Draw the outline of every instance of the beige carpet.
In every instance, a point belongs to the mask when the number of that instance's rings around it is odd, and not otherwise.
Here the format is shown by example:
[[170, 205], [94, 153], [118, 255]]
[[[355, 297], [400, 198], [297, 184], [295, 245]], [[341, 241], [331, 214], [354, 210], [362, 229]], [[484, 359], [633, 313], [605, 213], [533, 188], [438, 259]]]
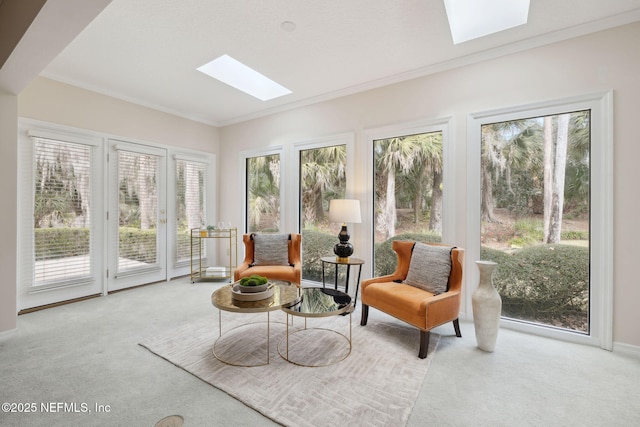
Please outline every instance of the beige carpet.
[[[213, 386], [220, 389], [280, 424], [290, 426], [334, 426], [339, 425], [404, 426], [407, 422], [440, 337], [432, 332], [428, 357], [422, 360], [417, 357], [419, 336], [417, 330], [379, 313], [370, 313], [368, 326], [359, 326], [359, 311], [352, 316], [352, 350], [348, 357], [337, 364], [323, 367], [302, 367], [286, 362], [277, 351], [286, 352], [284, 313], [278, 311], [270, 314], [270, 356], [268, 365], [253, 367], [236, 367], [221, 362], [213, 356], [212, 348], [218, 336], [218, 313], [194, 323], [183, 325], [164, 334], [142, 341], [140, 345]], [[349, 336], [349, 316], [308, 319], [307, 328], [319, 328], [293, 334], [289, 340], [289, 357], [301, 362], [318, 364], [340, 360], [349, 350], [345, 339], [332, 330]], [[267, 314], [238, 314], [222, 312], [223, 336], [216, 345], [216, 354], [232, 362], [259, 363], [266, 361]], [[295, 318], [293, 331], [304, 325], [304, 319]], [[245, 326], [239, 326], [247, 322], [256, 322]]]

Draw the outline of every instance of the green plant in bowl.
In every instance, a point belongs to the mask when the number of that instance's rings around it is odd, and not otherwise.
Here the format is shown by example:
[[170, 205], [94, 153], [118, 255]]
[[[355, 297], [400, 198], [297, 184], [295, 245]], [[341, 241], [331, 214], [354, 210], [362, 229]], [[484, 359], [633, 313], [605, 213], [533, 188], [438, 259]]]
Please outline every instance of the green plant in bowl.
[[266, 290], [268, 286], [268, 278], [255, 274], [254, 275], [247, 277], [241, 279], [239, 283], [241, 292], [262, 292]]

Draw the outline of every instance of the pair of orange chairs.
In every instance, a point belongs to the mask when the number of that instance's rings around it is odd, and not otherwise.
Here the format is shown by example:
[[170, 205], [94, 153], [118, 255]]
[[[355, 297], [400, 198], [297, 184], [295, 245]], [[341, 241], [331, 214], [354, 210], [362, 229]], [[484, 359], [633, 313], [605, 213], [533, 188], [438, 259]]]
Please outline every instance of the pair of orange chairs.
[[[455, 248], [450, 250], [451, 266], [446, 291], [436, 295], [421, 288], [405, 284], [409, 271], [415, 242], [397, 240], [392, 243], [392, 248], [396, 252], [398, 260], [396, 270], [390, 275], [364, 280], [361, 285], [361, 296], [362, 308], [361, 325], [366, 326], [368, 319], [369, 307], [373, 307], [399, 319], [419, 329], [420, 333], [419, 358], [427, 357], [430, 331], [434, 328], [452, 321], [456, 336], [461, 337], [458, 316], [460, 307], [463, 270], [463, 249]], [[257, 274], [275, 279], [288, 281], [299, 285], [301, 277], [300, 234], [290, 234], [287, 244], [289, 265], [254, 265], [255, 251], [255, 243], [252, 235], [246, 233], [242, 238], [245, 246], [245, 260], [236, 270], [234, 276], [236, 281], [253, 274]]]

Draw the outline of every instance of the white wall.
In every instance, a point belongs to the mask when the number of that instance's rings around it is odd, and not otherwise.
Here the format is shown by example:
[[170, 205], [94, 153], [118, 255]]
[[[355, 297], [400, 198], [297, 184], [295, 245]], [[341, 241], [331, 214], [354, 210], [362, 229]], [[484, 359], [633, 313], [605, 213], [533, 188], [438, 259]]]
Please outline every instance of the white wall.
[[[467, 237], [466, 220], [466, 127], [468, 114], [488, 110], [564, 98], [612, 89], [614, 93], [614, 249], [614, 343], [640, 347], [640, 311], [635, 307], [640, 299], [639, 280], [633, 267], [640, 237], [640, 228], [636, 224], [636, 214], [640, 208], [639, 193], [634, 187], [640, 178], [640, 148], [635, 127], [640, 106], [640, 56], [636, 45], [640, 35], [640, 22], [626, 26], [416, 79], [243, 123], [221, 128], [222, 155], [220, 159], [220, 176], [234, 177], [238, 185], [226, 185], [220, 189], [220, 216], [228, 218], [242, 218], [239, 167], [239, 151], [282, 144], [346, 132], [356, 132], [356, 159], [365, 159], [365, 135], [368, 129], [418, 120], [452, 117], [452, 133], [455, 157], [455, 243], [463, 248]], [[356, 168], [356, 196], [363, 191], [367, 178], [363, 162], [358, 161]], [[367, 234], [372, 224], [362, 223], [352, 234]]]
[[18, 97], [18, 116], [67, 126], [139, 140], [208, 152], [217, 153], [219, 149], [219, 135], [216, 127], [189, 120], [86, 90], [44, 78], [39, 77], [23, 90]]
[[11, 331], [16, 328], [16, 268], [17, 256], [16, 249], [17, 199], [17, 97], [0, 91], [0, 157], [3, 161], [3, 165], [0, 169], [0, 195], [4, 208], [0, 210], [0, 234], [3, 242], [0, 246], [0, 271], [3, 278], [0, 282], [0, 335], [4, 332]]

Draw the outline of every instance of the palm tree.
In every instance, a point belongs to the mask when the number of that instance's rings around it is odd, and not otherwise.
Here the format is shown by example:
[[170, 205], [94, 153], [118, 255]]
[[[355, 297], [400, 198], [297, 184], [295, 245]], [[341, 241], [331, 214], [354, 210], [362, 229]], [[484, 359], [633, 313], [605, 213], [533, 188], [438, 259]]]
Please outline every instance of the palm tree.
[[[558, 243], [560, 239], [565, 197], [576, 200], [581, 204], [588, 205], [589, 191], [589, 111], [563, 114], [555, 116], [556, 128], [555, 145], [552, 139], [551, 120], [545, 121], [545, 169], [553, 172], [545, 181], [545, 197], [544, 238], [545, 243]], [[569, 185], [564, 185], [567, 175], [569, 179]]]
[[[258, 231], [271, 228], [279, 228], [280, 173], [280, 158], [278, 154], [262, 156], [247, 159], [247, 166], [248, 174], [247, 178], [248, 196], [248, 213], [250, 229]], [[273, 219], [271, 226], [262, 226], [261, 221], [263, 214]]]
[[301, 193], [304, 210], [303, 215], [305, 224], [312, 224], [324, 219], [324, 201], [329, 194], [331, 198], [344, 197], [346, 173], [346, 145], [338, 145], [302, 151], [300, 155], [301, 173]]
[[540, 168], [539, 154], [540, 128], [539, 124], [534, 120], [519, 120], [495, 123], [482, 126], [481, 184], [482, 188], [481, 197], [481, 221], [495, 222], [494, 210], [495, 206], [494, 193], [494, 185], [503, 175], [507, 193], [515, 192], [511, 187], [512, 170], [526, 170], [537, 176], [537, 172]]
[[570, 136], [568, 149], [566, 179], [565, 186], [565, 196], [567, 200], [584, 209], [588, 209], [590, 190], [590, 170], [589, 166], [590, 140], [590, 110], [572, 113], [570, 123], [569, 134]]
[[427, 208], [429, 212], [429, 230], [441, 232], [442, 187], [442, 132], [433, 132], [431, 133], [419, 134], [406, 137], [406, 141], [414, 144], [411, 167], [405, 175], [401, 175], [398, 186], [411, 202], [415, 224], [418, 224], [423, 208]]
[[[588, 201], [589, 154], [589, 111], [583, 111], [574, 113], [489, 124], [482, 127], [482, 221], [494, 221], [493, 212], [496, 194], [505, 201], [505, 193], [517, 196], [511, 186], [512, 171], [517, 171], [521, 181], [526, 176], [529, 180], [529, 187], [520, 188], [518, 193], [525, 193], [521, 199], [528, 200], [536, 193], [542, 192], [544, 201], [543, 216], [543, 227], [544, 241], [548, 243], [559, 243], [565, 196], [569, 197], [576, 203], [581, 205]], [[567, 183], [565, 190], [565, 176]]]
[[481, 221], [492, 222], [496, 222], [494, 211], [495, 204], [493, 194], [493, 181], [492, 172], [499, 174], [505, 169], [506, 161], [502, 153], [503, 137], [501, 130], [501, 123], [482, 126], [481, 130], [482, 136], [481, 173]]
[[378, 223], [385, 235], [385, 239], [395, 235], [396, 213], [396, 173], [406, 174], [410, 172], [413, 165], [415, 144], [415, 138], [398, 137], [377, 141], [377, 150], [380, 154], [377, 158], [378, 161], [377, 170], [381, 170], [386, 177], [386, 185], [385, 198], [381, 207], [383, 212], [379, 219]]
[[414, 161], [416, 167], [424, 166], [424, 179], [419, 181], [422, 185], [415, 197], [414, 210], [415, 208], [414, 217], [417, 223], [418, 211], [427, 192], [425, 191], [429, 186], [429, 177], [431, 181], [431, 203], [429, 219], [429, 230], [441, 233], [442, 229], [442, 187], [443, 165], [442, 132], [436, 132], [432, 133], [419, 135], [419, 141], [420, 149]]
[[557, 134], [555, 148], [555, 155], [553, 173], [552, 195], [548, 231], [548, 235], [545, 235], [545, 243], [560, 243], [562, 218], [564, 203], [564, 191], [568, 138], [569, 118], [569, 114], [563, 114], [558, 116], [557, 121]]

